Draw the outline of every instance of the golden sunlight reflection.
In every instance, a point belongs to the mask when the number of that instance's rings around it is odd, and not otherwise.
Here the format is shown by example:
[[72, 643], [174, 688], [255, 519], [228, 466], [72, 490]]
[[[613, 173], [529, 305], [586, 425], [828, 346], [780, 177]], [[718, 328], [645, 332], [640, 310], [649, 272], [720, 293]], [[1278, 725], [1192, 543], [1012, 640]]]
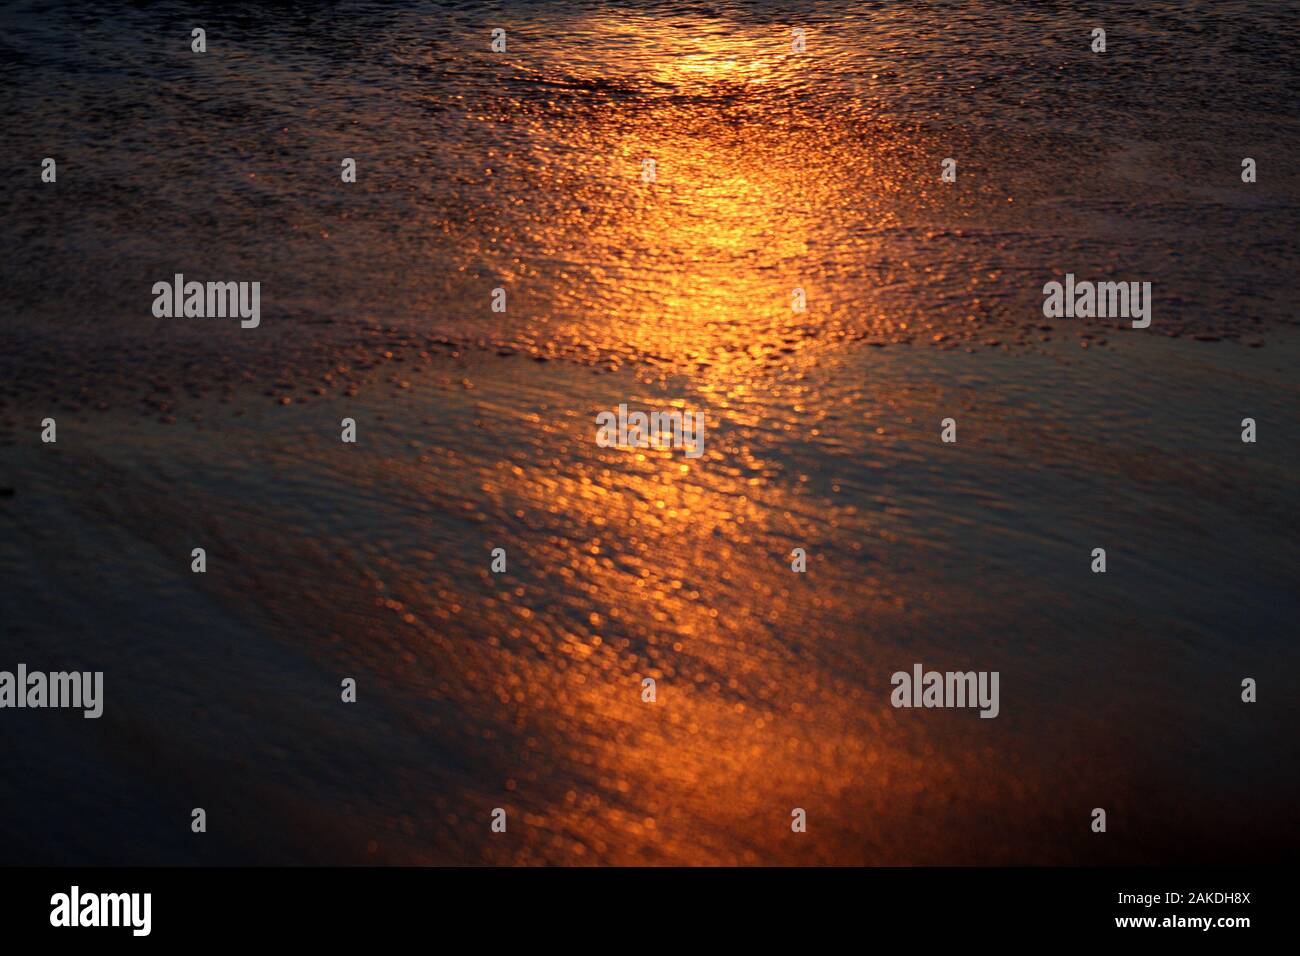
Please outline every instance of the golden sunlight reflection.
[[[957, 772], [948, 758], [915, 759], [921, 744], [890, 722], [857, 682], [837, 676], [821, 634], [801, 648], [780, 635], [801, 633], [800, 617], [814, 607], [822, 627], [869, 613], [878, 621], [898, 614], [889, 590], [826, 577], [815, 595], [798, 589], [781, 557], [806, 521], [868, 539], [878, 532], [856, 507], [811, 502], [775, 481], [782, 467], [760, 450], [762, 436], [805, 427], [786, 412], [771, 414], [772, 388], [751, 380], [766, 362], [783, 363], [869, 301], [846, 301], [829, 242], [847, 210], [862, 228], [889, 226], [896, 181], [873, 169], [889, 132], [878, 124], [866, 140], [849, 113], [832, 117], [794, 105], [776, 88], [808, 82], [769, 31], [695, 18], [601, 16], [572, 25], [583, 42], [543, 43], [526, 69], [553, 88], [568, 85], [607, 102], [608, 109], [554, 110], [513, 120], [537, 161], [537, 201], [555, 203], [528, 221], [534, 262], [519, 264], [521, 283], [545, 271], [551, 283], [528, 303], [551, 321], [553, 333], [628, 359], [664, 359], [697, 375], [690, 405], [707, 402], [712, 430], [704, 458], [695, 463], [669, 452], [595, 448], [586, 418], [532, 419], [537, 438], [527, 469], [504, 460], [463, 478], [474, 490], [476, 521], [507, 514], [533, 531], [529, 566], [553, 568], [544, 603], [532, 584], [504, 588], [485, 573], [477, 626], [495, 635], [491, 668], [460, 660], [465, 640], [447, 638], [445, 616], [431, 637], [446, 674], [436, 690], [474, 712], [482, 698], [499, 699], [524, 746], [512, 793], [532, 829], [554, 835], [553, 850], [530, 842], [515, 860], [588, 857], [613, 862], [759, 862], [790, 827], [778, 808], [855, 801], [866, 821], [888, 819], [885, 801], [923, 802]], [[788, 839], [776, 855], [790, 860], [905, 859], [906, 852], [878, 822], [844, 845], [824, 841], [805, 851]], [[390, 586], [414, 593], [415, 620], [435, 615], [444, 597], [400, 576]], [[422, 468], [395, 474], [421, 496], [442, 486]], [[656, 679], [667, 706], [649, 706], [639, 693], [644, 677]], [[854, 240], [853, 256], [871, 256], [883, 245], [867, 231]], [[518, 402], [480, 398], [498, 422]], [[553, 468], [537, 468], [550, 449], [565, 449]], [[603, 394], [595, 408], [627, 398]], [[547, 771], [560, 762], [562, 786]]]
[[[468, 727], [515, 741], [500, 772], [510, 783], [502, 805], [527, 820], [528, 839], [490, 848], [490, 859], [524, 862], [599, 860], [612, 863], [904, 862], [915, 858], [914, 834], [890, 829], [901, 813], [941, 812], [946, 794], [984, 759], [978, 749], [935, 748], [916, 725], [900, 721], [847, 661], [871, 643], [860, 622], [897, 632], [904, 616], [894, 583], [848, 560], [820, 570], [815, 591], [789, 572], [783, 557], [808, 527], [860, 542], [881, 536], [874, 510], [801, 494], [767, 478], [778, 473], [751, 445], [764, 428], [795, 429], [794, 410], [757, 419], [744, 388], [733, 401], [737, 431], [694, 463], [670, 452], [597, 448], [587, 416], [512, 415], [511, 408], [545, 397], [520, 380], [486, 387], [478, 406], [496, 422], [493, 438], [511, 450], [501, 457], [471, 446], [420, 464], [393, 459], [384, 466], [398, 501], [441, 500], [449, 510], [502, 539], [530, 541], [506, 580], [473, 563], [450, 575], [378, 557], [369, 565], [399, 626], [412, 690], [451, 704]], [[803, 844], [792, 836], [784, 808], [803, 807], [839, 835]], [[609, 404], [612, 378], [574, 384], [573, 404]], [[466, 602], [458, 575], [477, 577], [483, 591]], [[643, 700], [641, 682], [649, 676], [659, 685], [656, 704]], [[972, 787], [967, 799], [981, 805], [997, 793]], [[958, 606], [963, 597], [950, 588], [943, 601]], [[951, 730], [958, 741], [971, 732], [969, 725]], [[458, 551], [455, 533], [443, 545]]]
[[[551, 335], [624, 358], [666, 358], [711, 378], [731, 378], [742, 369], [780, 358], [876, 309], [858, 288], [850, 298], [842, 263], [856, 271], [876, 260], [883, 243], [871, 233], [896, 221], [891, 196], [900, 187], [896, 175], [880, 167], [892, 134], [882, 122], [864, 126], [852, 110], [829, 115], [790, 92], [816, 80], [815, 67], [795, 62], [772, 31], [692, 18], [661, 17], [634, 21], [598, 15], [574, 25], [583, 43], [541, 43], [525, 72], [582, 89], [583, 109], [571, 116], [563, 100], [543, 117], [518, 116], [513, 123], [526, 134], [526, 148], [538, 155], [539, 196], [566, 198], [533, 218], [528, 229], [534, 260], [522, 266], [519, 281], [535, 283], [545, 271], [546, 285], [531, 295], [530, 306], [547, 315]], [[858, 235], [847, 234], [840, 222], [851, 214]], [[606, 102], [608, 109], [590, 110], [592, 97]], [[843, 263], [835, 247], [851, 244]]]
[[[23, 83], [9, 85], [9, 154], [33, 158], [72, 142], [67, 188], [39, 183], [34, 167], [5, 195], [19, 229], [4, 247], [0, 507], [0, 578], [13, 660], [126, 661], [99, 738], [43, 721], [71, 750], [23, 740], [27, 793], [81, 796], [49, 753], [92, 753], [98, 786], [49, 819], [96, 819], [116, 793], [102, 857], [220, 853], [218, 862], [947, 864], [1152, 862], [1219, 836], [1227, 856], [1245, 846], [1216, 821], [1251, 804], [1250, 782], [1299, 762], [1251, 741], [1285, 737], [1296, 708], [1272, 704], [1245, 728], [1216, 681], [1253, 661], [1288, 663], [1296, 561], [1277, 539], [1294, 514], [1294, 470], [1266, 450], [1293, 448], [1294, 180], [1237, 181], [1238, 143], [1277, 139], [1276, 103], [1294, 95], [1277, 70], [1250, 67], [1276, 47], [1223, 38], [1286, 35], [1274, 5], [1224, 0], [1210, 48], [1196, 16], [1148, 25], [1140, 67], [1118, 55], [1100, 70], [1070, 4], [794, 4], [809, 49], [792, 52], [790, 11], [765, 2], [556, 3], [367, 5], [230, 18], [224, 42], [239, 57], [160, 54], [147, 6], [116, 1], [123, 53], [48, 4], [24, 31]], [[1166, 306], [1149, 330], [1042, 316], [1042, 282], [1065, 273], [1158, 278]], [[1004, 672], [1007, 698], [997, 721], [965, 709], [895, 710], [889, 676], [914, 664]], [[140, 276], [262, 281], [263, 323], [154, 316]], [[618, 408], [703, 415], [703, 448], [609, 447], [595, 422]], [[227, 821], [201, 841], [177, 838], [175, 809], [197, 792]], [[1224, 409], [1272, 411], [1267, 449], [1244, 455]], [[1209, 59], [1221, 56], [1252, 82], [1213, 86], [1222, 124], [1204, 123]], [[1086, 555], [1091, 542], [1121, 542], [1133, 574], [1090, 575]], [[1134, 839], [1096, 839], [1079, 808], [1115, 805]], [[1192, 780], [1221, 801], [1172, 814], [1145, 793], [1186, 794]], [[1293, 784], [1259, 815], [1259, 846], [1275, 846]], [[57, 413], [60, 442], [39, 442], [37, 423]], [[209, 573], [189, 572], [194, 543], [208, 547]], [[342, 675], [357, 677], [356, 705], [338, 700]], [[509, 833], [489, 833], [492, 808], [508, 810]], [[958, 444], [939, 439], [945, 417], [960, 421]], [[339, 158], [357, 158], [356, 181], [340, 181]], [[959, 180], [940, 180], [944, 157], [959, 157]], [[1266, 556], [1237, 576], [1233, 553]], [[793, 809], [808, 811], [808, 833], [791, 833]], [[1249, 256], [1232, 244], [1249, 221]]]

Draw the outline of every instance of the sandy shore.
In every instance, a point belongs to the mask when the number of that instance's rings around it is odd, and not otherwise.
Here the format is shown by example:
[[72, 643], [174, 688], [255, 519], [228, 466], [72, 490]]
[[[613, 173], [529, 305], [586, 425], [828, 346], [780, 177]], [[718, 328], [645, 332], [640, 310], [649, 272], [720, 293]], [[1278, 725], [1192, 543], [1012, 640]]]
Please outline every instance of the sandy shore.
[[[104, 670], [104, 717], [6, 709], [0, 729], [0, 860], [48, 863], [1170, 863], [1285, 859], [1296, 850], [1297, 748], [1296, 320], [1300, 170], [1296, 165], [1295, 19], [1278, 5], [1226, 0], [1209, 5], [820, 2], [430, 3], [208, 13], [209, 51], [194, 53], [186, 11], [107, 0], [100, 14], [19, 4], [0, 11], [0, 99], [10, 163], [0, 281], [0, 668]], [[922, 667], [1000, 673], [1000, 715], [890, 707], [891, 674]], [[1044, 317], [1044, 284], [1064, 277], [1152, 284], [1151, 327]], [[595, 416], [623, 406], [704, 414], [704, 455], [601, 448]], [[259, 283], [259, 322], [156, 316], [151, 289], [179, 273], [199, 282]], [[1109, 49], [1091, 50], [1092, 8], [1104, 6]], [[1242, 678], [1259, 679], [1258, 703], [1240, 701]], [[192, 808], [207, 809], [208, 833], [190, 833]], [[1090, 832], [1093, 807], [1109, 811], [1107, 834]], [[44, 418], [58, 419], [58, 443], [39, 441]], [[507, 810], [508, 832], [489, 832], [492, 809]], [[1239, 440], [1244, 417], [1257, 419], [1259, 441]], [[207, 572], [190, 572], [192, 548], [206, 548]], [[807, 573], [790, 570], [792, 548], [807, 549]], [[808, 833], [791, 833], [792, 809], [807, 811]], [[1107, 549], [1107, 574], [1089, 571], [1096, 547]]]
[[[670, 376], [451, 345], [378, 354], [353, 384], [283, 397], [266, 381], [174, 393], [174, 407], [60, 410], [57, 446], [38, 442], [41, 403], [17, 401], [6, 412], [26, 427], [4, 451], [1, 558], [8, 654], [33, 666], [105, 670], [106, 715], [94, 723], [52, 713], [11, 713], [1, 795], [11, 817], [7, 862], [1060, 863], [1276, 858], [1296, 787], [1295, 696], [1293, 480], [1296, 343], [1283, 334], [1261, 349], [1126, 335], [1107, 350], [1081, 350], [1071, 338], [1033, 352], [846, 345], [804, 354], [738, 388], [705, 376]], [[598, 448], [593, 416], [627, 401], [660, 408], [675, 400], [707, 414], [706, 455]], [[1001, 716], [890, 708], [889, 673], [913, 665], [1001, 671]], [[1086, 829], [1092, 806], [1111, 807], [1111, 833], [1098, 839]], [[1237, 423], [1247, 413], [1260, 420], [1260, 443], [1242, 445]], [[1261, 704], [1239, 703], [1240, 676], [1260, 678]], [[958, 444], [938, 442], [938, 418], [958, 419]], [[188, 833], [189, 808], [208, 809], [209, 833]], [[1088, 553], [1107, 546], [1109, 574], [1090, 575]], [[791, 808], [808, 809], [807, 838], [789, 833]], [[508, 810], [508, 834], [487, 832], [492, 807]], [[807, 547], [809, 573], [792, 574], [787, 555]], [[358, 444], [339, 442], [341, 418], [357, 419]], [[489, 572], [489, 551], [507, 548], [508, 572]], [[207, 574], [189, 572], [193, 546], [208, 551]], [[359, 681], [357, 704], [339, 701], [345, 676]], [[643, 677], [658, 680], [658, 701], [641, 702]]]

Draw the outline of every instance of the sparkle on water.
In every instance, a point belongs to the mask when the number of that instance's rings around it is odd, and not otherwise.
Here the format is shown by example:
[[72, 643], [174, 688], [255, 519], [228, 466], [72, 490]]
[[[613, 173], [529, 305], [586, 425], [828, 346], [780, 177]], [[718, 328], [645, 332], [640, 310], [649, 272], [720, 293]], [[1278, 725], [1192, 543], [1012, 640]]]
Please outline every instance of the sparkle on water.
[[[1214, 81], [1215, 114], [1200, 106], [1207, 60], [1176, 14], [1125, 3], [1143, 58], [1116, 49], [1101, 72], [1071, 14], [1043, 5], [816, 4], [793, 16], [764, 4], [572, 4], [479, 12], [467, 6], [239, 18], [209, 29], [210, 54], [158, 56], [155, 22], [128, 5], [108, 33], [15, 23], [9, 34], [47, 55], [33, 82], [4, 84], [16, 156], [43, 156], [53, 126], [64, 133], [59, 192], [16, 191], [13, 221], [31, 224], [0, 260], [14, 407], [27, 430], [45, 387], [66, 403], [57, 454], [15, 450], [24, 505], [0, 554], [7, 589], [25, 596], [8, 639], [29, 660], [56, 639], [115, 673], [103, 754], [84, 756], [123, 805], [156, 808], [198, 789], [242, 829], [197, 851], [219, 859], [658, 863], [919, 863], [1131, 861], [1259, 847], [1296, 789], [1294, 755], [1261, 749], [1217, 706], [1223, 675], [1277, 669], [1295, 613], [1294, 517], [1286, 505], [1294, 465], [1224, 447], [1240, 408], [1294, 409], [1293, 340], [1215, 358], [1156, 334], [1207, 328], [1236, 339], [1292, 321], [1295, 178], [1280, 171], [1266, 201], [1234, 189], [1239, 139], [1268, 144], [1295, 90]], [[1043, 324], [1040, 284], [1067, 269], [1101, 278], [1160, 278], [1154, 333], [1139, 340], [1111, 326]], [[262, 280], [265, 320], [256, 339], [231, 324], [160, 322], [148, 316], [148, 286], [180, 270], [192, 278]], [[1002, 672], [1003, 714], [890, 709], [888, 677], [913, 664]], [[598, 448], [593, 416], [620, 403], [706, 412], [705, 455]], [[1288, 28], [1277, 16], [1228, 2], [1202, 15], [1274, 56]], [[186, 854], [144, 811], [121, 822], [142, 862]], [[1220, 846], [1212, 821], [1240, 804], [1260, 766], [1282, 782]], [[33, 780], [62, 780], [37, 755], [85, 746], [58, 728], [25, 744]], [[1126, 839], [1090, 840], [1088, 810], [1118, 807]], [[1094, 544], [1110, 546], [1116, 573], [1101, 581], [1085, 571]], [[1171, 814], [1172, 792], [1190, 778], [1211, 796]], [[191, 541], [208, 543], [210, 572], [185, 574]], [[1258, 717], [1284, 742], [1293, 704]], [[336, 704], [340, 675], [358, 678], [359, 704]], [[358, 446], [336, 442], [341, 416], [358, 419]], [[1277, 416], [1272, 447], [1294, 447], [1295, 428]], [[938, 180], [943, 157], [959, 156], [959, 187]], [[959, 444], [937, 443], [943, 416], [958, 418]], [[338, 183], [340, 157], [358, 158], [358, 183]], [[488, 813], [508, 809], [509, 833], [489, 836]], [[790, 26], [805, 26], [809, 54], [790, 51]], [[791, 548], [808, 548], [808, 574], [790, 572]], [[487, 49], [495, 25], [508, 28], [507, 54]], [[487, 570], [496, 546], [508, 549], [508, 574]], [[809, 833], [790, 832], [792, 808], [808, 810]], [[505, 315], [487, 309], [495, 287], [509, 292]], [[645, 676], [658, 680], [658, 702], [641, 702]], [[1240, 555], [1273, 555], [1246, 576]]]

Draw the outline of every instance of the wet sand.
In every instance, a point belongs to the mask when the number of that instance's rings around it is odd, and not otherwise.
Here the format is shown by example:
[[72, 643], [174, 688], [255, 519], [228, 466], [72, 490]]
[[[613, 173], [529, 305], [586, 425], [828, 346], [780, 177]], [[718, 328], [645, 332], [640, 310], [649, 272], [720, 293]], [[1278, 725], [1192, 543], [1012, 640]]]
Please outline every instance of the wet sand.
[[[473, 349], [424, 361], [417, 375], [391, 358], [358, 391], [284, 404], [251, 385], [228, 398], [181, 399], [169, 422], [124, 411], [62, 413], [57, 446], [27, 440], [6, 450], [16, 494], [4, 501], [7, 645], [18, 660], [105, 670], [108, 705], [101, 721], [10, 713], [4, 801], [15, 821], [8, 859], [65, 862], [1071, 863], [1267, 859], [1283, 852], [1296, 780], [1295, 707], [1293, 468], [1294, 339], [1263, 350], [1126, 335], [1111, 351], [1002, 352], [849, 345], [732, 392], [683, 377], [646, 385], [628, 373]], [[653, 408], [676, 399], [707, 410], [706, 455], [597, 448], [593, 415], [630, 398]], [[1002, 715], [891, 709], [888, 675], [917, 661], [941, 668], [1001, 671]], [[1258, 675], [1262, 702], [1249, 710], [1238, 700], [1238, 675]], [[178, 823], [202, 805], [213, 823], [200, 843]], [[1264, 422], [1258, 446], [1239, 442], [1240, 408]], [[1098, 839], [1085, 826], [1092, 806], [1109, 807], [1112, 832]], [[957, 417], [959, 444], [938, 442], [938, 418]], [[1108, 547], [1109, 574], [1089, 574], [1089, 551]], [[810, 812], [805, 839], [788, 831], [793, 806]], [[508, 835], [486, 832], [495, 806], [509, 811]], [[209, 572], [190, 574], [189, 549], [207, 547]], [[359, 703], [339, 702], [341, 677], [357, 677]], [[788, 569], [793, 546], [809, 549], [807, 576]], [[339, 442], [341, 417], [358, 420], [358, 444]], [[490, 549], [507, 548], [508, 573], [489, 573]], [[658, 701], [641, 702], [642, 677], [657, 678]], [[1098, 393], [1101, 373], [1125, 390]]]
[[[191, 56], [184, 7], [117, 5], [105, 20], [15, 7], [0, 13], [0, 105], [10, 118], [0, 312], [0, 662], [106, 672], [103, 719], [23, 710], [0, 719], [0, 861], [30, 863], [1066, 864], [1277, 861], [1294, 853], [1297, 786], [1296, 328], [1297, 88], [1283, 68], [1298, 28], [1279, 8], [1231, 1], [1192, 11], [1146, 5], [663, 3], [503, 5], [510, 54], [488, 55], [489, 17], [471, 4], [213, 19], [208, 57]], [[1153, 324], [1042, 318], [1042, 285], [1065, 275], [1154, 282]], [[705, 412], [705, 455], [599, 448], [594, 417], [624, 404]], [[1001, 715], [889, 707], [890, 674], [923, 666], [1001, 672]], [[198, 280], [263, 282], [263, 321], [154, 319], [149, 288], [179, 271]], [[1086, 50], [1091, 19], [1104, 16], [1113, 43], [1103, 62]], [[809, 28], [809, 56], [787, 52], [792, 19]], [[34, 158], [58, 156], [58, 186], [37, 182]], [[1240, 182], [1242, 155], [1259, 158], [1259, 182]], [[1244, 676], [1260, 680], [1259, 703], [1239, 701]], [[508, 833], [489, 833], [491, 808], [508, 810]], [[209, 833], [189, 833], [194, 806], [208, 810]], [[358, 182], [340, 183], [343, 156], [358, 158]], [[208, 572], [189, 572], [191, 548], [207, 548]], [[44, 417], [58, 419], [58, 444], [39, 442]], [[358, 444], [339, 441], [341, 418], [357, 420]], [[1109, 810], [1105, 836], [1087, 828], [1096, 806]], [[792, 808], [808, 810], [808, 833], [790, 833]], [[808, 549], [808, 573], [790, 572], [793, 547]], [[492, 548], [507, 548], [508, 572], [490, 573]], [[944, 417], [957, 419], [958, 444], [938, 440]], [[1088, 571], [1097, 546], [1108, 549], [1108, 574]], [[342, 678], [358, 680], [358, 702], [339, 701]], [[938, 178], [947, 156], [960, 160], [956, 184]], [[1258, 420], [1259, 442], [1240, 442], [1246, 416]], [[641, 702], [642, 678], [658, 681], [657, 702]]]

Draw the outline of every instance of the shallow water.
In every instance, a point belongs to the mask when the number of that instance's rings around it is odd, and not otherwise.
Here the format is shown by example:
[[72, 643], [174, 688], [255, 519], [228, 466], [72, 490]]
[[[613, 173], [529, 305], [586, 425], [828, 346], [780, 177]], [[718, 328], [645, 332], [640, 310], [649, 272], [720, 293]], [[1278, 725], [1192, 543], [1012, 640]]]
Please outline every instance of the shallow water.
[[[366, 3], [333, 12], [223, 15], [218, 7], [106, 5], [100, 18], [15, 9], [3, 14], [8, 167], [16, 182], [5, 217], [19, 226], [0, 261], [8, 323], [35, 337], [79, 331], [157, 347], [183, 336], [195, 350], [249, 347], [237, 329], [153, 319], [149, 287], [173, 275], [261, 280], [270, 324], [260, 341], [300, 338], [304, 319], [350, 324], [369, 317], [422, 330], [671, 363], [747, 363], [789, 346], [867, 333], [888, 339], [1017, 333], [1041, 303], [1041, 283], [1063, 273], [1158, 280], [1160, 331], [1213, 328], [1220, 335], [1293, 319], [1297, 173], [1286, 152], [1296, 132], [1295, 21], [1283, 5], [1232, 3], [1194, 6], [975, 4], [589, 4], [423, 5], [402, 13]], [[40, 187], [33, 157], [56, 155], [63, 171], [57, 190]], [[1109, 52], [1092, 55], [1086, 40], [1095, 22], [1109, 26]], [[189, 28], [208, 22], [209, 54], [188, 51]], [[1242, 188], [1240, 158], [1257, 155], [1261, 182]], [[938, 181], [942, 158], [959, 158], [957, 185]], [[507, 28], [507, 54], [487, 49], [493, 25]], [[340, 183], [341, 158], [358, 159], [358, 182]], [[807, 54], [789, 53], [792, 25], [806, 30]], [[495, 287], [510, 293], [506, 315], [489, 310]], [[808, 312], [791, 312], [793, 288], [806, 290]], [[644, 159], [655, 159], [657, 183], [640, 181]]]
[[[1061, 862], [1260, 857], [1289, 842], [1279, 831], [1295, 789], [1294, 576], [1293, 423], [1256, 449], [1241, 444], [1222, 413], [1167, 402], [1212, 387], [1231, 407], [1256, 402], [1261, 377], [1278, 395], [1259, 415], [1276, 422], [1296, 396], [1289, 363], [1252, 363], [1253, 381], [1198, 358], [1204, 344], [1154, 344], [1155, 354], [988, 358], [932, 351], [861, 350], [809, 375], [805, 397], [696, 395], [714, 424], [701, 460], [596, 447], [591, 409], [679, 394], [618, 375], [576, 376], [561, 365], [483, 358], [377, 401], [327, 400], [178, 426], [128, 419], [67, 427], [57, 451], [23, 451], [24, 485], [4, 509], [17, 533], [2, 552], [9, 593], [26, 595], [7, 632], [12, 655], [104, 667], [112, 696], [85, 761], [145, 819], [92, 840], [66, 822], [75, 851], [99, 858], [444, 862]], [[912, 664], [1001, 671], [1002, 715], [891, 710], [887, 675]], [[24, 737], [8, 752], [10, 805], [32, 834], [49, 825], [21, 782], [52, 777], [45, 755], [87, 748], [81, 721], [55, 725], [24, 712]], [[197, 850], [171, 829], [192, 792], [239, 822]], [[1086, 397], [1100, 365], [1135, 373], [1158, 356], [1160, 369], [1086, 415], [1060, 396]], [[1078, 808], [1112, 807], [1112, 841], [1090, 840]], [[955, 447], [937, 443], [935, 407], [971, 422]], [[1245, 716], [1236, 675], [1259, 674], [1269, 702]], [[486, 813], [499, 805], [517, 822], [507, 841], [485, 839]], [[786, 823], [790, 806], [808, 808], [816, 839], [794, 841]], [[337, 419], [359, 407], [360, 444], [337, 443]], [[340, 674], [359, 678], [360, 703], [335, 704]], [[187, 573], [192, 541], [208, 544], [209, 574]], [[1089, 550], [1100, 541], [1109, 549], [1107, 577], [1089, 574]], [[791, 574], [787, 555], [796, 544], [809, 548], [808, 576]], [[488, 551], [507, 547], [508, 573], [488, 573]], [[641, 677], [659, 680], [659, 701], [640, 701]]]
[[[1295, 316], [1294, 22], [1281, 8], [1233, 3], [1151, 10], [1149, 5], [652, 4], [468, 5], [232, 16], [219, 8], [113, 6], [100, 20], [1, 13], [7, 160], [19, 185], [6, 195], [0, 479], [3, 663], [106, 670], [105, 718], [6, 712], [0, 762], [6, 860], [50, 862], [1082, 863], [1275, 859], [1295, 848], [1296, 745]], [[1064, 273], [1155, 282], [1153, 328], [1041, 318], [1041, 284]], [[623, 403], [705, 411], [705, 455], [598, 448], [594, 415]], [[152, 318], [150, 286], [173, 274], [263, 282], [264, 324]], [[1002, 714], [892, 709], [888, 676], [918, 660], [928, 668], [1001, 671]], [[60, 157], [58, 187], [37, 184], [33, 156]], [[1246, 188], [1237, 174], [1245, 150], [1260, 159], [1260, 182]], [[1086, 50], [1096, 20], [1110, 35], [1104, 64]], [[193, 805], [214, 821], [202, 844], [187, 831]], [[40, 445], [36, 422], [58, 415], [59, 444]], [[209, 54], [187, 52], [192, 24], [207, 24]], [[1260, 704], [1239, 702], [1241, 676], [1261, 679]], [[1109, 808], [1110, 833], [1088, 833], [1091, 807]], [[788, 54], [792, 24], [807, 28], [809, 53]], [[358, 704], [338, 703], [340, 678], [359, 679]], [[959, 156], [958, 184], [939, 182], [939, 160]], [[494, 25], [510, 31], [506, 56], [486, 50]], [[339, 183], [340, 157], [359, 158], [358, 183]], [[189, 574], [189, 549], [202, 543], [211, 570]], [[495, 806], [509, 810], [508, 835], [486, 832]], [[358, 420], [357, 446], [337, 441], [343, 416]], [[790, 808], [808, 809], [809, 834], [790, 833]], [[1238, 440], [1245, 415], [1260, 420], [1259, 444]], [[1108, 548], [1108, 574], [1087, 570], [1095, 546]], [[788, 569], [795, 546], [809, 549], [807, 576]], [[937, 439], [946, 416], [958, 419], [957, 445]], [[507, 574], [487, 570], [496, 546], [508, 549]], [[641, 702], [642, 677], [658, 680], [659, 701]], [[488, 308], [496, 286], [510, 296], [506, 314]]]

